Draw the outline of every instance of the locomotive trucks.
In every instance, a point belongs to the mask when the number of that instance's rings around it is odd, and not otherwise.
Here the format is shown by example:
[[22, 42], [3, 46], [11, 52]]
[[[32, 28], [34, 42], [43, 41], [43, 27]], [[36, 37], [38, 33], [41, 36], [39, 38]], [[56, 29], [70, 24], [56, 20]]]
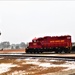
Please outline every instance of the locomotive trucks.
[[63, 36], [48, 36], [36, 38], [31, 41], [33, 42], [29, 42], [29, 45], [26, 49], [26, 53], [38, 53], [49, 52], [62, 53], [62, 52], [66, 53], [70, 53], [71, 51], [72, 46], [71, 37], [70, 35], [65, 35]]

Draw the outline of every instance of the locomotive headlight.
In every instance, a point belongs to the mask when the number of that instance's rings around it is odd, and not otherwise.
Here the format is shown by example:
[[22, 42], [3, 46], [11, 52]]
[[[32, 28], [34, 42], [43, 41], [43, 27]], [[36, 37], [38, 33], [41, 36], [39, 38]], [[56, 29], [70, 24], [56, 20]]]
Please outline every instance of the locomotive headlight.
[[33, 45], [36, 45], [36, 43], [33, 43]]
[[67, 37], [67, 39], [70, 39], [72, 37]]

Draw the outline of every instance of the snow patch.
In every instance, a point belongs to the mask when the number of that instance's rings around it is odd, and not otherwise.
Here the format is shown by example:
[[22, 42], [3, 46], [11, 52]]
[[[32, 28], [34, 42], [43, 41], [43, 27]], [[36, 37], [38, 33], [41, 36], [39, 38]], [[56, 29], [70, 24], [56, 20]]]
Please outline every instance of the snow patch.
[[[43, 67], [66, 67], [68, 68], [63, 70], [66, 70], [75, 69], [75, 62], [73, 61], [65, 61], [65, 63], [63, 64], [53, 64], [49, 62], [48, 64], [47, 61], [45, 62], [40, 62], [41, 58], [40, 60], [38, 59], [25, 59], [27, 60], [26, 63], [27, 64], [31, 64]], [[48, 60], [52, 62], [53, 61], [58, 62], [56, 61], [60, 62], [57, 60]], [[47, 59], [43, 59], [45, 60]], [[24, 63], [23, 62], [23, 64], [24, 64]]]
[[18, 65], [8, 64], [2, 64], [4, 63], [0, 64], [0, 74], [6, 72], [10, 70], [10, 67], [14, 67]]
[[39, 65], [41, 63], [39, 62], [26, 62], [26, 64], [28, 64]]
[[0, 59], [4, 59], [4, 57], [0, 58]]
[[20, 62], [22, 60], [20, 59], [16, 59], [17, 62]]
[[0, 55], [22, 55], [22, 53], [6, 53], [4, 54], [5, 53], [1, 54]]
[[33, 75], [34, 73], [35, 72], [31, 72], [21, 71], [16, 71], [11, 74], [13, 75]]
[[51, 64], [49, 63], [40, 63], [39, 66], [46, 67], [50, 67]]

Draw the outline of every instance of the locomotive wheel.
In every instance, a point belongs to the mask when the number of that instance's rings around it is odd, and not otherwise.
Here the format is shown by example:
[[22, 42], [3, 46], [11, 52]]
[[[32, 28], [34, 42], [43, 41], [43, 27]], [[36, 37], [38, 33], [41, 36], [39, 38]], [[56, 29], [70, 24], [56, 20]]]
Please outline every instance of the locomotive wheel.
[[65, 54], [66, 53], [70, 53], [69, 49], [64, 49]]
[[63, 51], [66, 53], [67, 53], [67, 51]]
[[55, 52], [56, 53], [58, 53], [57, 49]]
[[60, 51], [59, 49], [59, 53], [62, 53], [61, 49]]

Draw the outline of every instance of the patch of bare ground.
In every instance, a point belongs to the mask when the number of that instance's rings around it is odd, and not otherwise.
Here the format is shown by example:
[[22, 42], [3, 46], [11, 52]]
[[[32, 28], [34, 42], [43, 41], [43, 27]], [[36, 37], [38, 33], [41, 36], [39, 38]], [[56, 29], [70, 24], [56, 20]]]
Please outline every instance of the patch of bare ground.
[[14, 59], [0, 59], [0, 64], [3, 63], [7, 63], [18, 64], [22, 63], [22, 61], [20, 62], [16, 62], [16, 60]]
[[30, 64], [25, 64], [17, 67], [13, 67], [10, 69], [11, 70], [7, 72], [2, 74], [3, 75], [10, 75], [14, 72], [16, 71], [19, 72], [19, 71], [28, 72], [25, 74], [30, 75], [39, 75], [43, 74], [52, 73], [60, 71], [63, 71], [61, 70], [68, 68], [66, 67], [56, 67], [44, 68], [40, 67]]
[[57, 65], [60, 64], [58, 65], [63, 64], [67, 63], [65, 62], [67, 61], [60, 60], [50, 61], [50, 58], [49, 60], [47, 59], [48, 60], [41, 59], [37, 60], [42, 63], [45, 62]]
[[0, 53], [25, 53], [25, 49], [10, 49], [8, 50], [1, 50]]
[[[70, 69], [72, 70], [62, 71], [56, 72], [52, 74], [51, 75], [75, 75], [75, 69]], [[46, 75], [50, 75], [51, 74], [48, 74]]]
[[52, 61], [47, 61], [43, 59], [42, 59], [38, 61], [42, 63], [45, 62], [57, 65], [63, 64], [67, 63], [66, 62], [62, 60], [58, 61], [60, 60]]
[[[54, 67], [54, 66], [49, 67], [45, 67], [39, 66], [41, 64], [39, 63], [40, 64], [39, 65], [33, 64], [29, 63], [31, 64], [25, 62], [32, 62], [30, 61], [31, 59], [28, 61], [28, 60], [14, 59], [4, 58], [6, 59], [0, 59], [0, 64], [2, 64], [2, 63], [6, 64], [9, 63], [7, 64], [12, 63], [14, 65], [18, 65], [14, 67], [10, 67], [9, 71], [5, 72], [1, 74], [0, 75], [75, 75], [75, 69], [70, 70], [72, 69], [67, 70], [65, 70], [69, 68], [65, 66], [64, 67], [62, 66], [58, 66]], [[39, 59], [38, 62], [36, 62], [37, 64], [39, 62], [44, 63], [46, 62], [47, 63], [51, 63], [53, 66], [53, 64], [56, 65], [61, 65], [66, 63], [66, 61], [60, 60], [61, 61], [57, 60], [56, 61], [54, 60], [55, 61], [50, 61], [48, 62], [44, 59]], [[33, 58], [33, 60], [32, 63], [34, 60]], [[23, 63], [24, 63], [24, 64], [23, 65]]]
[[[43, 67], [32, 64], [22, 64], [24, 62], [25, 63], [26, 61], [25, 60], [15, 59], [17, 60], [13, 59], [0, 59], [0, 64], [3, 63], [10, 63], [19, 65], [15, 67], [11, 67], [9, 71], [6, 72], [1, 74], [2, 75], [12, 75], [13, 72], [18, 72], [22, 71], [22, 73], [27, 73], [25, 74], [23, 75], [40, 75], [44, 74], [57, 72], [62, 71], [62, 70], [68, 68], [66, 67]], [[53, 63], [55, 63], [54, 61]], [[56, 64], [58, 64], [57, 62]], [[16, 75], [18, 75], [17, 73]], [[62, 62], [61, 61], [61, 63], [62, 63]]]
[[62, 64], [65, 64], [66, 62], [61, 60], [59, 61], [52, 61], [49, 63], [57, 65], [60, 64], [58, 65]]
[[16, 61], [13, 59], [0, 59], [0, 64], [3, 63], [14, 63]]
[[53, 73], [61, 71], [64, 69], [68, 68], [66, 67], [49, 67], [51, 68], [47, 68], [40, 71], [35, 74], [38, 75], [50, 73]]
[[4, 75], [12, 75], [13, 72], [17, 71], [17, 72], [21, 71], [25, 71], [23, 72], [28, 71], [29, 71], [28, 68], [29, 70], [32, 66], [36, 66], [31, 64], [26, 64], [24, 65], [18, 65], [20, 66], [10, 68], [10, 71], [3, 73], [1, 74]]
[[75, 73], [71, 74], [68, 75], [75, 75]]

